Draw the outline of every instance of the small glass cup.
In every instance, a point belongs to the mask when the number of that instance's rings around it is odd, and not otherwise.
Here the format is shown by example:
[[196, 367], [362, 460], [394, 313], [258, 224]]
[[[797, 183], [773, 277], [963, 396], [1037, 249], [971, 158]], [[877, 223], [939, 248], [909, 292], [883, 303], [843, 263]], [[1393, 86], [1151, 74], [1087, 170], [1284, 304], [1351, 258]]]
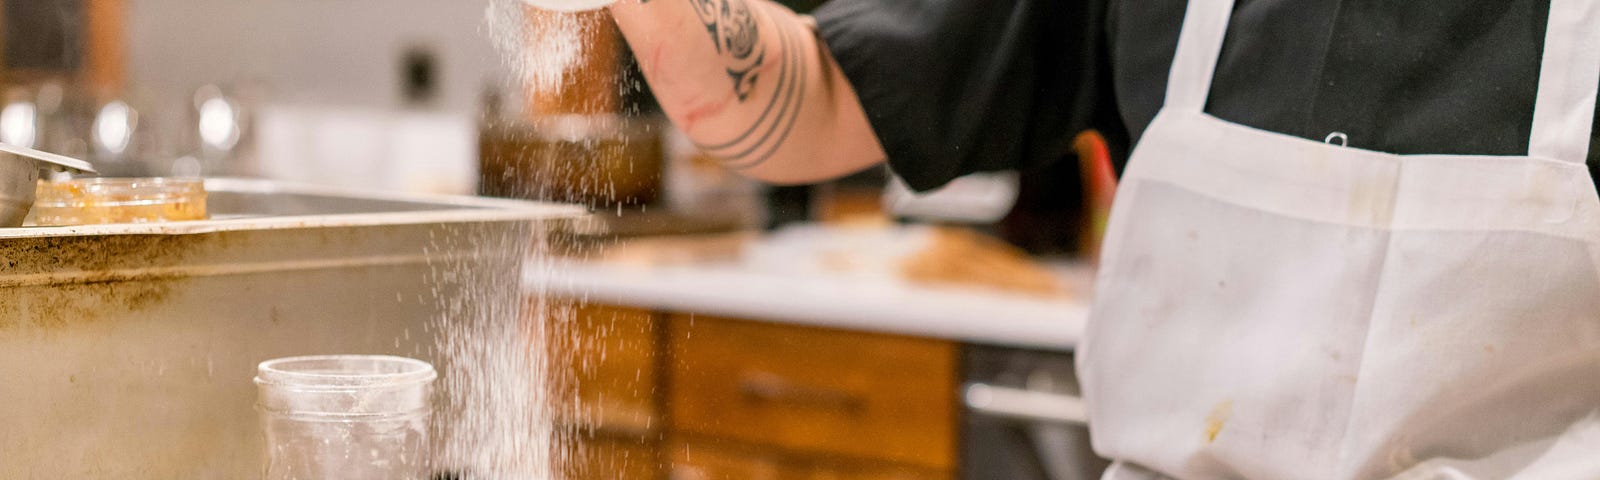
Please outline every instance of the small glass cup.
[[206, 219], [207, 215], [206, 194], [202, 180], [179, 178], [111, 178], [100, 177], [55, 181], [39, 180], [36, 189], [36, 197], [31, 214], [36, 225], [57, 226], [113, 223], [142, 223]]
[[427, 423], [431, 407], [431, 385], [437, 374], [429, 363], [418, 360], [391, 356], [335, 355], [281, 358], [260, 363], [258, 370], [258, 408], [266, 438], [265, 480], [339, 479], [344, 480], [397, 480], [426, 478], [429, 456]]

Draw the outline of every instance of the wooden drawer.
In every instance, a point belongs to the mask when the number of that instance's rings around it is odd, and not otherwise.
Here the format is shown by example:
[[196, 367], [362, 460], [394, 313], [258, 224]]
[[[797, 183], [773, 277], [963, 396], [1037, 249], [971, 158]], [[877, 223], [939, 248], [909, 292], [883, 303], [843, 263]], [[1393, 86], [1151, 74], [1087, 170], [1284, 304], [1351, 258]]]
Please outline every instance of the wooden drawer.
[[947, 471], [955, 465], [957, 346], [951, 342], [778, 325], [698, 316], [674, 315], [669, 320], [670, 385], [669, 416], [673, 431], [744, 441], [797, 451], [892, 461]]
[[786, 479], [792, 476], [794, 468], [785, 466], [774, 457], [740, 453], [724, 448], [716, 448], [693, 444], [676, 443], [668, 449], [671, 459], [668, 480], [773, 480]]
[[572, 456], [563, 471], [565, 480], [659, 480], [661, 471], [658, 447], [659, 442], [638, 438], [599, 435], [577, 438], [577, 447], [571, 450]]
[[577, 305], [569, 303], [556, 306], [570, 313], [569, 335], [556, 334], [553, 342], [571, 342], [553, 347], [559, 351], [553, 358], [565, 359], [567, 371], [563, 379], [569, 383], [563, 391], [572, 392], [578, 404], [564, 410], [576, 416], [576, 423], [602, 431], [635, 435], [647, 435], [661, 427], [656, 398], [660, 376], [658, 372], [660, 349], [658, 345], [660, 324], [654, 314], [645, 310], [597, 305]]
[[705, 443], [687, 443], [679, 442], [670, 447], [671, 461], [669, 480], [934, 480], [951, 478], [951, 473], [868, 461], [850, 461], [833, 459], [797, 457], [774, 451], [748, 447], [712, 446]]

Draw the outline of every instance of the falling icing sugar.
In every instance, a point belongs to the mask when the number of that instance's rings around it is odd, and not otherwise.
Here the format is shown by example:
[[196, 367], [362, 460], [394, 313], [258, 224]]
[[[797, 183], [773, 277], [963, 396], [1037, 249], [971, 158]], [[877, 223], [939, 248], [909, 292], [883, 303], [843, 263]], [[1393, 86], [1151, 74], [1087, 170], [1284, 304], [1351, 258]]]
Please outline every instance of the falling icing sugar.
[[[577, 437], [592, 433], [575, 426], [590, 423], [573, 398], [573, 373], [568, 362], [583, 340], [573, 335], [574, 306], [550, 300], [551, 280], [524, 284], [523, 271], [538, 279], [566, 278], [551, 272], [559, 267], [542, 225], [500, 233], [469, 225], [449, 225], [431, 231], [429, 253], [431, 300], [444, 312], [431, 325], [440, 372], [434, 429], [435, 471], [444, 477], [468, 480], [557, 480], [577, 467]], [[597, 28], [605, 28], [603, 16], [562, 13], [597, 8], [612, 0], [490, 0], [485, 13], [485, 30], [515, 80], [511, 86], [526, 95], [559, 93], [571, 83]], [[612, 188], [585, 182], [568, 188]], [[549, 172], [521, 171], [515, 175], [536, 176]], [[560, 162], [548, 162], [558, 168], [574, 168]], [[582, 250], [564, 244], [562, 252]]]
[[530, 5], [522, 0], [492, 0], [486, 11], [486, 25], [491, 39], [507, 66], [527, 89], [534, 92], [550, 92], [560, 88], [567, 73], [583, 54], [585, 46], [583, 32], [587, 27], [582, 19], [575, 15], [554, 12]]
[[[430, 236], [429, 260], [433, 302], [440, 304], [442, 315], [434, 321], [441, 376], [435, 420], [436, 471], [466, 480], [557, 480], [570, 459], [572, 430], [557, 419], [571, 418], [571, 403], [558, 400], [569, 395], [560, 362], [551, 361], [569, 351], [571, 310], [550, 304], [546, 284], [523, 284], [522, 271], [553, 268], [545, 233], [540, 226], [497, 231], [470, 225], [437, 226]], [[474, 245], [467, 255], [444, 254], [460, 250], [459, 245]]]
[[[465, 225], [441, 226], [430, 235], [431, 301], [439, 304], [443, 314], [433, 322], [440, 373], [434, 428], [435, 472], [468, 480], [547, 480], [561, 478], [574, 455], [575, 402], [560, 400], [572, 394], [563, 358], [576, 348], [571, 332], [572, 308], [551, 303], [547, 284], [523, 284], [522, 272], [556, 269], [543, 227], [515, 229], [508, 233], [496, 233]], [[532, 6], [521, 0], [491, 0], [485, 14], [485, 29], [521, 92], [532, 94], [559, 92], [570, 79], [570, 72], [585, 53], [588, 30], [597, 27], [591, 19]], [[464, 250], [478, 253], [453, 257], [445, 253]], [[596, 0], [539, 0], [575, 3]]]

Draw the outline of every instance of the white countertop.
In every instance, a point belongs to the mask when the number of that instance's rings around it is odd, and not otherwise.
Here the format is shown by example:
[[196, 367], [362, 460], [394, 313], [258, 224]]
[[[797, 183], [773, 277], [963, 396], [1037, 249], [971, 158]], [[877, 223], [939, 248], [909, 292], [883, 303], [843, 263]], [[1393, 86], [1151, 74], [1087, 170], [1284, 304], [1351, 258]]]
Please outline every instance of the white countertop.
[[673, 312], [691, 313], [803, 325], [955, 340], [970, 343], [1053, 350], [1073, 350], [1086, 323], [1087, 302], [1080, 297], [1088, 291], [1086, 267], [1058, 266], [1077, 296], [1047, 298], [963, 288], [913, 285], [892, 278], [833, 275], [815, 272], [769, 272], [738, 261], [674, 265], [607, 264], [554, 259], [531, 266], [524, 275], [530, 288], [547, 288], [549, 293], [594, 302]]

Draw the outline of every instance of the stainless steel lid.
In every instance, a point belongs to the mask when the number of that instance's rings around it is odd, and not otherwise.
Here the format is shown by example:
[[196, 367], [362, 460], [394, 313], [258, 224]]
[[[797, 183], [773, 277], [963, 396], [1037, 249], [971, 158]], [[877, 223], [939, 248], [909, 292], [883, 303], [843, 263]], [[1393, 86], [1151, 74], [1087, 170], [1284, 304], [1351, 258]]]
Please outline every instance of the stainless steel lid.
[[64, 156], [0, 142], [0, 228], [21, 226], [35, 199], [36, 182], [44, 171], [80, 173], [95, 171], [91, 164], [85, 161]]
[[63, 170], [78, 173], [95, 173], [95, 169], [89, 162], [82, 160], [20, 146], [0, 142], [0, 152], [9, 153], [32, 159], [41, 164], [41, 168], [58, 167], [53, 170]]

